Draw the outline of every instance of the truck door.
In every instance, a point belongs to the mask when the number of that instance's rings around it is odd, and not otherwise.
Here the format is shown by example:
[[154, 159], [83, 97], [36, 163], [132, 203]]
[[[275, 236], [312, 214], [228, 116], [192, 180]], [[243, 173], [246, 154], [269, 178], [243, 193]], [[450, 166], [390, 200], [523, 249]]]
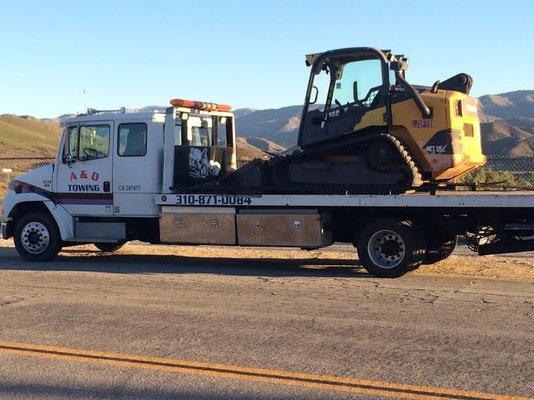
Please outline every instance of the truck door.
[[163, 134], [162, 130], [163, 124], [151, 122], [126, 122], [117, 124], [116, 129], [115, 150], [113, 154], [114, 160], [113, 181], [114, 203], [114, 210], [115, 216], [141, 217], [154, 216], [158, 214], [154, 198], [160, 187], [160, 170], [159, 166], [162, 162], [161, 154], [163, 147]]
[[74, 216], [113, 216], [112, 169], [112, 151], [113, 143], [111, 139], [113, 122], [99, 122], [101, 121], [67, 125], [61, 160], [57, 165], [54, 182], [54, 192], [55, 200]]

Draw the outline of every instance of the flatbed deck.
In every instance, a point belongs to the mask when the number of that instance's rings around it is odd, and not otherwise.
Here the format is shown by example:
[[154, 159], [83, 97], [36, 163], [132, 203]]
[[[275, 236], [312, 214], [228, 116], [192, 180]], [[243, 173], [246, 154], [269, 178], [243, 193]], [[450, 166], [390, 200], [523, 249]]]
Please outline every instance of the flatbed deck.
[[243, 207], [384, 207], [437, 208], [534, 208], [534, 191], [483, 192], [469, 191], [439, 191], [435, 194], [423, 193], [411, 193], [399, 195], [335, 195], [313, 194], [308, 195], [284, 194], [247, 195], [225, 194], [212, 194], [170, 193], [156, 196], [156, 203], [162, 206]]

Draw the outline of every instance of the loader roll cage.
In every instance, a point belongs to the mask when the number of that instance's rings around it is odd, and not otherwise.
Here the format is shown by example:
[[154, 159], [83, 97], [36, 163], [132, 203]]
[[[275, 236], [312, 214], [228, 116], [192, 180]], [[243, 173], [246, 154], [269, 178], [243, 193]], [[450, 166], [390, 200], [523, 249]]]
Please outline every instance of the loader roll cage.
[[[408, 66], [408, 60], [402, 56], [394, 56], [388, 50], [382, 51], [378, 49], [369, 47], [357, 47], [353, 48], [346, 48], [329, 51], [320, 54], [307, 56], [306, 63], [311, 68], [298, 135], [298, 144], [302, 145], [307, 142], [304, 138], [305, 130], [309, 117], [310, 105], [314, 103], [316, 99], [312, 99], [314, 88], [318, 89], [314, 86], [315, 77], [323, 71], [329, 71], [330, 77], [327, 99], [325, 105], [325, 117], [331, 111], [360, 104], [368, 107], [380, 103], [380, 107], [385, 105], [384, 122], [386, 126], [392, 126], [392, 120], [390, 88], [390, 70], [394, 71], [395, 79], [395, 84], [403, 88], [414, 101], [424, 117], [430, 116], [430, 111], [420, 96], [418, 91], [405, 80], [404, 73]], [[350, 62], [365, 61], [363, 60], [378, 60], [380, 64], [380, 69], [382, 81], [381, 85], [371, 88], [364, 99], [345, 105], [341, 105], [335, 108], [331, 108], [332, 98], [335, 87], [337, 72]], [[372, 93], [375, 93], [374, 99], [369, 99]]]

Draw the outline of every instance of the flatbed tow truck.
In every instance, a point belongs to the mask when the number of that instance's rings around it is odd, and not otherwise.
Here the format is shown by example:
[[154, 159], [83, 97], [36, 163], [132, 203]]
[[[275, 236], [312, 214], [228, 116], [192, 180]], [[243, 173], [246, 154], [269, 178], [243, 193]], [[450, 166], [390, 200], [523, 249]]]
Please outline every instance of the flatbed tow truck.
[[[309, 115], [315, 118], [316, 110], [309, 110], [314, 84], [311, 78], [307, 93], [300, 137], [301, 148], [285, 155], [275, 155], [268, 161], [253, 161], [240, 169], [236, 169], [236, 140], [234, 116], [227, 105], [175, 99], [165, 112], [101, 111], [92, 110], [63, 122], [61, 140], [55, 163], [27, 172], [10, 182], [3, 209], [2, 237], [13, 238], [19, 254], [30, 262], [52, 260], [64, 246], [92, 243], [103, 251], [112, 252], [131, 240], [170, 245], [283, 246], [314, 250], [339, 242], [355, 244], [361, 264], [374, 276], [397, 277], [424, 264], [431, 264], [447, 258], [455, 248], [458, 235], [464, 235], [470, 248], [480, 255], [534, 250], [534, 192], [488, 192], [445, 190], [445, 178], [474, 168], [484, 160], [472, 145], [472, 156], [448, 154], [446, 144], [431, 144], [420, 152], [432, 162], [418, 161], [417, 151], [412, 151], [415, 162], [399, 158], [389, 149], [403, 149], [394, 138], [362, 129], [366, 142], [347, 142], [345, 133], [341, 147], [331, 145], [340, 137], [332, 137], [316, 146], [313, 142], [321, 134], [317, 129], [332, 126], [366, 107], [366, 114], [374, 110], [368, 100], [370, 92], [359, 101], [355, 82], [354, 103], [342, 110], [328, 109], [316, 124], [312, 137], [303, 137]], [[430, 111], [419, 104], [421, 96], [451, 92], [455, 116], [477, 113], [469, 107], [469, 99], [465, 96], [458, 110], [458, 92], [437, 85], [431, 89], [419, 88], [405, 98], [405, 110], [417, 116], [412, 126], [430, 131], [439, 117], [437, 107]], [[356, 61], [376, 57], [375, 49], [355, 48], [332, 53], [331, 58], [357, 54]], [[457, 134], [460, 139], [480, 140], [478, 126], [468, 128], [464, 118], [462, 126], [470, 131]], [[384, 126], [394, 129], [395, 121], [386, 121], [393, 105], [386, 101]], [[470, 144], [458, 146], [453, 129], [449, 129], [451, 147], [466, 149]], [[365, 184], [360, 186], [345, 180], [360, 177]], [[324, 55], [314, 56], [312, 64], [324, 62]], [[445, 104], [448, 94], [444, 94], [440, 104]], [[378, 93], [391, 84], [384, 82]], [[392, 168], [392, 163], [403, 164], [398, 168]], [[334, 136], [332, 128], [326, 135]], [[448, 168], [442, 166], [452, 160]]]

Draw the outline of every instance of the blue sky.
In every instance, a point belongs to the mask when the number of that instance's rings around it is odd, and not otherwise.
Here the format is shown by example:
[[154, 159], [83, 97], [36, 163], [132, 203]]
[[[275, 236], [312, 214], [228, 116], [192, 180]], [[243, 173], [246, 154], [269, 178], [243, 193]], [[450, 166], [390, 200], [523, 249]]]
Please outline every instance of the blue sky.
[[534, 88], [534, 30], [533, 25], [534, 1], [314, 1], [310, 0], [230, 1], [12, 1], [0, 0], [0, 113], [30, 114], [40, 117], [50, 117], [82, 110], [88, 106], [100, 109], [152, 105], [165, 105], [174, 97], [229, 103], [235, 107], [272, 108], [302, 103], [308, 75], [304, 62], [304, 54], [342, 47], [369, 46], [391, 49], [410, 57], [409, 82], [427, 85], [460, 72], [467, 72], [474, 77], [473, 95]]

